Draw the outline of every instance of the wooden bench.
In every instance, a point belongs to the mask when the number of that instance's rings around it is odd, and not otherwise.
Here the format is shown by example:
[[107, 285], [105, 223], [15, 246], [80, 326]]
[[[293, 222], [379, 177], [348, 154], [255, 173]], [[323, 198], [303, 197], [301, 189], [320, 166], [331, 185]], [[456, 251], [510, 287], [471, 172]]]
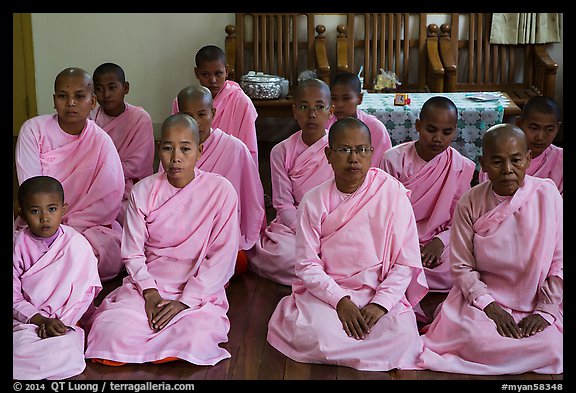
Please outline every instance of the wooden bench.
[[226, 60], [229, 67], [229, 79], [240, 83], [241, 77], [251, 71], [261, 72], [280, 76], [288, 79], [290, 86], [288, 97], [272, 100], [253, 100], [260, 117], [292, 117], [291, 107], [293, 103], [291, 94], [297, 83], [297, 77], [303, 70], [316, 70], [318, 77], [329, 84], [330, 70], [326, 48], [326, 40], [324, 35], [326, 28], [322, 25], [315, 25], [315, 14], [311, 13], [235, 13], [235, 25], [229, 25], [225, 27], [226, 35], [225, 44]]
[[[503, 91], [521, 108], [530, 97], [537, 95], [541, 95], [555, 98], [555, 85], [558, 65], [548, 55], [546, 44], [521, 44], [517, 45], [503, 44], [493, 44], [489, 43], [492, 18], [492, 13], [470, 13], [466, 14], [452, 13], [450, 23], [441, 25], [439, 43], [440, 55], [445, 72], [445, 91]], [[459, 28], [461, 17], [467, 22], [468, 29], [464, 38], [459, 38]]]
[[379, 13], [375, 14], [363, 13], [348, 13], [346, 24], [337, 26], [337, 72], [347, 71], [357, 73], [363, 65], [362, 74], [364, 78], [363, 88], [368, 91], [373, 91], [375, 80], [381, 69], [394, 72], [401, 83], [397, 88], [397, 92], [440, 92], [444, 90], [444, 70], [439, 56], [438, 45], [438, 27], [434, 23], [427, 27], [427, 13]]

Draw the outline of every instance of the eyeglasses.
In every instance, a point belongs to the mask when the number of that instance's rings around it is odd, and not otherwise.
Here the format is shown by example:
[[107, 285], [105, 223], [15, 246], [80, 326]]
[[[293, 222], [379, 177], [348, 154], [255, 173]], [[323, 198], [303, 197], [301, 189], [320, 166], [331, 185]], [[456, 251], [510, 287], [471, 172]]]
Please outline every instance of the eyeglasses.
[[325, 112], [330, 108], [322, 104], [319, 104], [314, 106], [302, 105], [298, 105], [296, 108], [301, 112], [310, 112], [308, 111], [317, 112]]
[[371, 152], [375, 149], [372, 147], [361, 146], [359, 147], [354, 148], [348, 147], [340, 147], [335, 149], [331, 147], [329, 148], [334, 151], [339, 155], [342, 156], [348, 156], [353, 152], [357, 154], [358, 156], [363, 157], [367, 156], [369, 152]]

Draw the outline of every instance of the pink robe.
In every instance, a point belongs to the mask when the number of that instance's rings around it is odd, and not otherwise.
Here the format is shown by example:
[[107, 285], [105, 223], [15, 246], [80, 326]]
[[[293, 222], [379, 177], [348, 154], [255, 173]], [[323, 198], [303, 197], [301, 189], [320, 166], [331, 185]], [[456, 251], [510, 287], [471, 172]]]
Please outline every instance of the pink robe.
[[[232, 183], [237, 193], [239, 201], [238, 210], [240, 229], [240, 235], [239, 246], [241, 250], [248, 250], [253, 247], [258, 240], [261, 232], [266, 226], [264, 198], [264, 192], [259, 173], [246, 146], [237, 138], [218, 129], [212, 129], [210, 135], [203, 144], [204, 148], [201, 157], [195, 165], [203, 171], [215, 173], [223, 176]], [[161, 162], [158, 172], [164, 172]]]
[[[237, 82], [230, 80], [226, 80], [224, 86], [214, 98], [213, 102], [216, 112], [212, 124], [212, 128], [218, 128], [238, 138], [247, 146], [256, 165], [258, 166], [258, 149], [256, 128], [255, 124], [258, 114], [252, 101], [245, 93]], [[172, 114], [179, 113], [177, 97], [173, 100], [172, 107]]]
[[305, 193], [311, 189], [334, 176], [332, 168], [326, 158], [324, 150], [328, 143], [327, 134], [311, 146], [307, 146], [302, 140], [302, 131], [300, 130], [276, 145], [271, 150], [270, 159], [272, 190], [272, 201], [277, 213], [275, 218], [263, 232], [253, 248], [248, 251], [249, 269], [262, 276], [284, 285], [291, 285], [296, 278], [294, 270], [295, 258], [295, 237], [297, 209], [300, 202]]
[[[378, 167], [384, 153], [385, 152], [392, 147], [390, 136], [384, 124], [376, 117], [363, 111], [358, 109], [356, 113], [356, 118], [364, 122], [370, 130], [372, 146], [375, 148], [372, 155], [371, 166], [374, 167]], [[326, 127], [329, 129], [338, 119], [333, 115], [328, 121]]]
[[[226, 342], [230, 324], [227, 316], [228, 306], [225, 285], [233, 275], [238, 249], [238, 235], [237, 195], [229, 181], [221, 176], [195, 168], [196, 178], [182, 189], [171, 186], [165, 173], [157, 173], [142, 180], [134, 186], [127, 212], [122, 241], [122, 256], [129, 274], [120, 286], [108, 295], [89, 319], [86, 358], [101, 358], [119, 362], [140, 363], [155, 361], [170, 357], [176, 357], [198, 365], [213, 365], [232, 355], [218, 344]], [[142, 291], [149, 288], [156, 288], [164, 299], [178, 300], [189, 307], [180, 312], [159, 333], [149, 328]]]
[[122, 225], [131, 190], [134, 184], [141, 179], [153, 173], [155, 146], [152, 120], [150, 116], [143, 108], [125, 103], [125, 111], [116, 117], [109, 117], [99, 106], [91, 114], [91, 119], [109, 134], [119, 154], [124, 174], [125, 186], [121, 209], [116, 220]]
[[[415, 363], [423, 347], [412, 306], [418, 303], [427, 292], [426, 280], [419, 257], [417, 228], [408, 197], [408, 191], [396, 180], [379, 168], [370, 168], [363, 184], [352, 195], [339, 192], [333, 180], [327, 181], [304, 196], [298, 211], [298, 221], [295, 271], [298, 277], [292, 286], [292, 294], [281, 299], [269, 320], [267, 339], [270, 344], [285, 355], [298, 362], [331, 364], [369, 371], [387, 371], [393, 369], [416, 369]], [[361, 308], [370, 303], [376, 303], [390, 311], [378, 320], [363, 341], [347, 336], [337, 315], [336, 306], [345, 295]]]
[[[563, 148], [553, 145], [549, 145], [538, 157], [532, 158], [530, 165], [526, 172], [526, 174], [536, 177], [543, 178], [549, 178], [553, 180], [562, 196], [563, 194]], [[479, 175], [479, 182], [483, 182], [489, 179], [485, 171], [481, 171]]]
[[[424, 337], [425, 348], [418, 365], [436, 371], [470, 374], [496, 375], [532, 372], [546, 374], [563, 374], [563, 204], [561, 197], [552, 180], [526, 176], [523, 186], [511, 197], [497, 196], [492, 190], [490, 181], [479, 184], [463, 195], [455, 212], [451, 236], [451, 251], [452, 267], [456, 282], [443, 303]], [[500, 336], [494, 323], [482, 309], [495, 300], [502, 308], [512, 315], [516, 323], [526, 316], [537, 313], [543, 316], [551, 325], [533, 336], [517, 339]]]
[[[17, 141], [15, 155], [19, 184], [31, 177], [41, 175], [51, 176], [59, 180], [63, 186], [66, 200], [69, 208], [62, 222], [74, 228], [88, 239], [98, 259], [98, 268], [101, 280], [106, 281], [115, 277], [123, 267], [120, 255], [120, 245], [122, 229], [116, 218], [120, 210], [124, 187], [124, 177], [120, 158], [112, 140], [109, 135], [91, 120], [87, 120], [85, 129], [78, 135], [70, 135], [60, 128], [57, 119], [58, 114], [37, 116], [28, 120], [22, 125]], [[23, 227], [22, 220], [19, 227]]]
[[[87, 240], [71, 227], [62, 224], [51, 246], [32, 235], [27, 227], [16, 233], [13, 252], [13, 378], [21, 380], [56, 379], [70, 378], [83, 372], [86, 365], [84, 357], [84, 330], [77, 323], [101, 289], [101, 285], [97, 268], [97, 261]], [[71, 327], [66, 334], [42, 339], [37, 334], [38, 325], [30, 323], [30, 318], [39, 313], [45, 317], [59, 319], [66, 325]]]
[[410, 141], [398, 145], [385, 153], [379, 167], [402, 182], [406, 188], [410, 190], [410, 200], [413, 208], [418, 230], [420, 247], [424, 246], [436, 236], [444, 243], [444, 250], [441, 256], [441, 264], [432, 269], [424, 267], [427, 280], [430, 291], [439, 292], [448, 292], [454, 283], [450, 268], [449, 251], [450, 227], [455, 207], [462, 194], [469, 189], [475, 168], [475, 163], [450, 146], [445, 150], [426, 163], [418, 154], [415, 147], [416, 141]]

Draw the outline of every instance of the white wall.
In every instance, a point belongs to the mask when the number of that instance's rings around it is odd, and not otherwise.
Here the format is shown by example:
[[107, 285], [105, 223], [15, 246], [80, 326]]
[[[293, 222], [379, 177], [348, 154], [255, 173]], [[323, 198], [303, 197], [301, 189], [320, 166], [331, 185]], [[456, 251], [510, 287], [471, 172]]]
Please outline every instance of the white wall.
[[[131, 87], [126, 101], [145, 108], [150, 113], [156, 129], [170, 113], [171, 102], [181, 88], [198, 82], [193, 73], [195, 53], [204, 45], [213, 44], [224, 48], [226, 24], [234, 24], [234, 13], [32, 13], [33, 38], [38, 114], [53, 113], [52, 95], [54, 78], [63, 69], [72, 66], [78, 66], [91, 73], [102, 62], [114, 62], [123, 67]], [[336, 25], [346, 22], [345, 15], [317, 15], [317, 24], [325, 24], [330, 64], [335, 64]], [[560, 65], [557, 80], [557, 100], [562, 108], [563, 100], [563, 43], [550, 45], [550, 55]], [[449, 21], [446, 14], [433, 14], [428, 16], [428, 23], [442, 24]]]
[[71, 66], [77, 66], [91, 73], [99, 65], [105, 62], [115, 62], [125, 69], [126, 78], [130, 83], [130, 93], [126, 98], [128, 102], [144, 107], [151, 115], [156, 129], [170, 113], [172, 101], [182, 87], [198, 83], [193, 73], [195, 53], [204, 45], [213, 44], [224, 48], [225, 26], [234, 23], [234, 13], [122, 13], [32, 13], [32, 19], [36, 88], [39, 114], [53, 113], [53, 85], [55, 76], [62, 70]]

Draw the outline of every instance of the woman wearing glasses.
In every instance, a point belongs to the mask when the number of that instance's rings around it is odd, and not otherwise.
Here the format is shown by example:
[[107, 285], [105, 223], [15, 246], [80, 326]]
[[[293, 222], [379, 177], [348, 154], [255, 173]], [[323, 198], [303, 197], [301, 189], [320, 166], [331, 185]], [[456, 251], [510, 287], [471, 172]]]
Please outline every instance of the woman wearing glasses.
[[298, 362], [332, 364], [370, 371], [387, 371], [393, 369], [417, 369], [415, 364], [423, 346], [412, 307], [428, 292], [422, 266], [420, 262], [417, 229], [407, 190], [401, 183], [380, 169], [370, 166], [373, 150], [368, 127], [360, 120], [349, 117], [337, 121], [330, 129], [328, 146], [324, 151], [334, 173], [334, 178], [309, 191], [302, 200], [298, 209], [295, 271], [298, 278], [292, 286], [292, 294], [280, 300], [269, 322], [267, 339], [270, 344], [285, 355]]

